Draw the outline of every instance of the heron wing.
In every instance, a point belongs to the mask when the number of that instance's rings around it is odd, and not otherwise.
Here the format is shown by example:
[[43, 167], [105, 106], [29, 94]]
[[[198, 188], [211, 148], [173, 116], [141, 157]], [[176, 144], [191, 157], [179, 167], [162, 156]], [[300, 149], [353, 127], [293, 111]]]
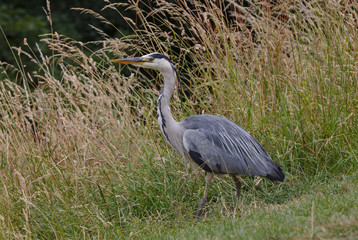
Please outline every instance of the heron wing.
[[246, 131], [236, 124], [224, 118], [208, 115], [194, 115], [183, 121], [183, 125], [186, 129], [183, 135], [183, 139], [184, 147], [191, 157], [200, 167], [209, 172], [220, 173], [228, 173], [233, 174], [265, 176], [273, 180], [283, 180], [284, 176], [280, 166], [273, 162], [265, 150], [257, 140]]

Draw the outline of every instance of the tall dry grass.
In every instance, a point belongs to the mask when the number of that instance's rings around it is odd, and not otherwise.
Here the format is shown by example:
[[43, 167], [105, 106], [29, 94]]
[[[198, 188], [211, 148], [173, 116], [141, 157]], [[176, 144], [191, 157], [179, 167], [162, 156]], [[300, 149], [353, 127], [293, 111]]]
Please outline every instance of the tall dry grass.
[[[357, 167], [356, 154], [356, 134], [357, 88], [355, 84], [357, 77], [357, 4], [351, 1], [287, 1], [274, 4], [264, 1], [248, 1], [249, 7], [243, 7], [235, 1], [196, 1], [186, 2], [179, 1], [175, 4], [170, 4], [165, 1], [157, 1], [157, 8], [150, 12], [145, 12], [138, 7], [136, 1], [131, 1], [129, 8], [136, 12], [142, 28], [136, 32], [136, 45], [142, 47], [137, 51], [146, 53], [156, 51], [171, 53], [173, 49], [180, 53], [171, 55], [179, 70], [187, 77], [189, 96], [184, 115], [178, 109], [176, 115], [181, 118], [185, 115], [204, 112], [223, 115], [234, 120], [252, 131], [264, 144], [279, 162], [298, 173], [315, 174], [323, 170], [331, 173], [350, 172]], [[108, 8], [115, 8], [116, 4], [110, 4]], [[155, 24], [151, 23], [146, 19], [152, 19]]]
[[[174, 96], [172, 110], [178, 120], [192, 114], [204, 113], [221, 115], [233, 120], [251, 132], [266, 148], [275, 161], [281, 164], [288, 177], [288, 182], [313, 175], [337, 175], [354, 173], [357, 168], [357, 57], [358, 53], [357, 4], [353, 1], [287, 1], [273, 5], [265, 1], [249, 1], [249, 7], [242, 7], [234, 1], [198, 1], [170, 3], [160, 0], [155, 2], [156, 9], [147, 12], [140, 8], [137, 1], [127, 1], [128, 11], [136, 11], [138, 23], [126, 18], [136, 34], [118, 39], [105, 38], [95, 43], [99, 50], [93, 51], [93, 43], [82, 43], [57, 33], [51, 33], [42, 40], [53, 52], [53, 56], [33, 55], [32, 46], [26, 45], [27, 49], [14, 49], [17, 58], [28, 57], [38, 66], [38, 73], [26, 72], [24, 65], [12, 66], [2, 62], [3, 79], [0, 83], [0, 153], [0, 230], [3, 238], [102, 238], [135, 235], [142, 231], [136, 226], [186, 215], [193, 209], [200, 194], [200, 184], [196, 184], [197, 178], [185, 162], [165, 144], [156, 123], [156, 99], [162, 79], [154, 73], [133, 69], [131, 75], [125, 76], [110, 63], [110, 57], [159, 51], [170, 56], [187, 84], [184, 88], [187, 96], [181, 109], [178, 95]], [[218, 182], [213, 188], [215, 195], [231, 196], [232, 189]], [[276, 192], [280, 203], [288, 197], [283, 193], [285, 185], [272, 187], [265, 182], [263, 186]], [[124, 3], [109, 3], [104, 8], [115, 10]], [[80, 9], [104, 21], [111, 22], [90, 10]], [[230, 204], [224, 199], [224, 207], [217, 206], [219, 212], [225, 212]], [[17, 79], [9, 79], [9, 70], [17, 73]], [[39, 83], [34, 89], [29, 87], [36, 79]]]

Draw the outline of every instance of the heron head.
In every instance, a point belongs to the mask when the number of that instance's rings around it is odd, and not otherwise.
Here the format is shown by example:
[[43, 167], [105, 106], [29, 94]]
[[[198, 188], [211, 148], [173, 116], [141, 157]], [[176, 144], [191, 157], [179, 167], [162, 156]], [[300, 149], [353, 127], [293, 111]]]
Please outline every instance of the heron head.
[[172, 69], [173, 65], [168, 57], [162, 54], [158, 53], [152, 53], [140, 57], [136, 57], [120, 59], [111, 60], [111, 62], [118, 63], [129, 64], [140, 67], [148, 68], [160, 71], [165, 71], [165, 69]]
[[160, 71], [162, 74], [167, 73], [173, 73], [174, 75], [172, 79], [168, 80], [168, 81], [177, 79], [180, 87], [181, 87], [181, 103], [183, 100], [183, 91], [180, 78], [176, 70], [176, 69], [170, 59], [166, 56], [162, 54], [158, 53], [150, 53], [152, 54], [148, 54], [141, 57], [134, 57], [130, 58], [118, 59], [111, 60], [111, 62], [118, 63], [129, 64], [140, 67], [148, 68]]

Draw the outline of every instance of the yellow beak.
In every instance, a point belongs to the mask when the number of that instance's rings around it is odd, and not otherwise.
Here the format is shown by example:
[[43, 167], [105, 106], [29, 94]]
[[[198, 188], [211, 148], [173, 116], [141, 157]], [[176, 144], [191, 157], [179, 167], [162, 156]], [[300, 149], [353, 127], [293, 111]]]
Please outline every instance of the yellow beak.
[[111, 62], [115, 63], [132, 64], [140, 65], [144, 63], [146, 61], [141, 57], [133, 57], [133, 58], [117, 59], [111, 60]]

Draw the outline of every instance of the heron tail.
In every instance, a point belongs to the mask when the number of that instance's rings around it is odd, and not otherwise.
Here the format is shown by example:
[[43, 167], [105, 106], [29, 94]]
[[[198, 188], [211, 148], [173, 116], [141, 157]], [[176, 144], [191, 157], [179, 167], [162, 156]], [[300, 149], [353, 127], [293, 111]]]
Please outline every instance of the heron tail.
[[267, 178], [273, 181], [275, 180], [283, 182], [285, 178], [285, 176], [282, 170], [280, 165], [276, 164], [275, 165], [272, 170], [272, 172], [266, 175]]

